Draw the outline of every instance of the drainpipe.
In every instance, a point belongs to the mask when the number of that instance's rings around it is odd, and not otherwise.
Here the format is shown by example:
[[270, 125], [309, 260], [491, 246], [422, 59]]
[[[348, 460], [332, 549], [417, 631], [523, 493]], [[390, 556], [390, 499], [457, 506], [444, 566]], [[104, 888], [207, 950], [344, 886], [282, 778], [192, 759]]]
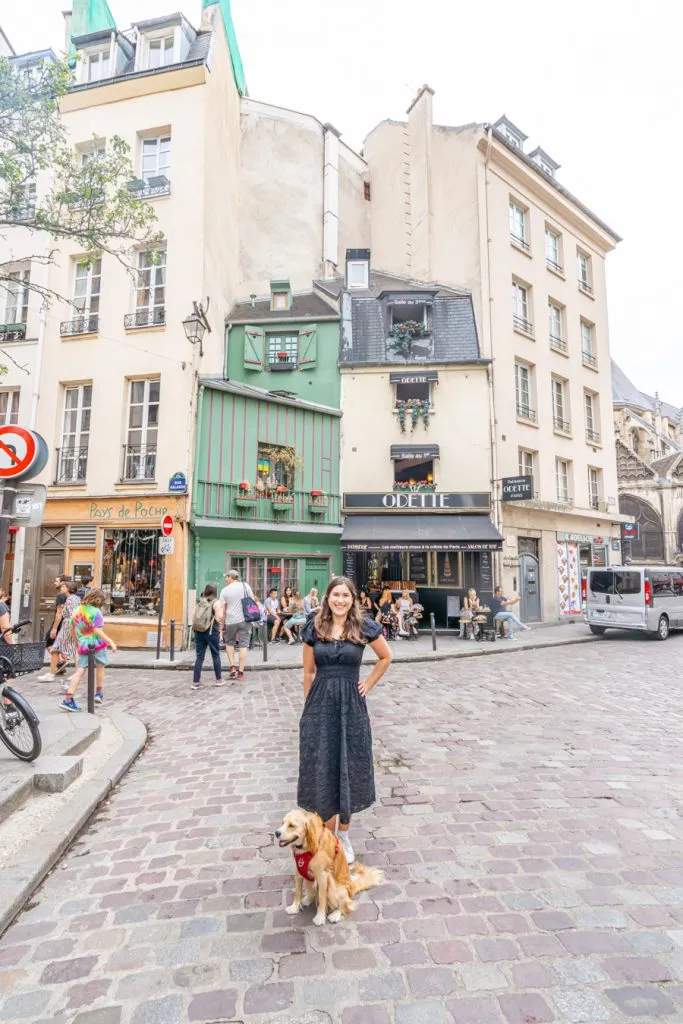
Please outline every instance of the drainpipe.
[[[495, 408], [494, 364], [493, 349], [493, 300], [491, 294], [491, 241], [489, 227], [489, 175], [488, 170], [492, 140], [492, 126], [489, 125], [487, 131], [487, 145], [485, 159], [485, 219], [487, 264], [486, 270], [489, 340], [491, 362], [487, 368], [487, 375], [491, 444], [490, 464], [492, 487], [492, 509], [494, 526], [502, 533], [502, 516], [501, 501], [497, 490], [499, 482], [498, 465], [497, 424]], [[494, 567], [494, 586], [502, 585], [502, 555], [493, 559]]]

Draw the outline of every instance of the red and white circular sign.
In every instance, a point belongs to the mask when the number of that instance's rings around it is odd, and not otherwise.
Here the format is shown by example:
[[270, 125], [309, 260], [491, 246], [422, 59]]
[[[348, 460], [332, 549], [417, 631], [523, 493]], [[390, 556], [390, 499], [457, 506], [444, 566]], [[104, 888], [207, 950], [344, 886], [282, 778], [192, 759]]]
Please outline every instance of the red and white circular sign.
[[38, 437], [31, 431], [17, 425], [2, 425], [0, 429], [0, 479], [10, 479], [22, 476], [28, 472], [38, 457], [39, 451]]
[[163, 537], [169, 537], [172, 535], [174, 522], [173, 517], [169, 514], [167, 514], [162, 517], [161, 524], [161, 529]]

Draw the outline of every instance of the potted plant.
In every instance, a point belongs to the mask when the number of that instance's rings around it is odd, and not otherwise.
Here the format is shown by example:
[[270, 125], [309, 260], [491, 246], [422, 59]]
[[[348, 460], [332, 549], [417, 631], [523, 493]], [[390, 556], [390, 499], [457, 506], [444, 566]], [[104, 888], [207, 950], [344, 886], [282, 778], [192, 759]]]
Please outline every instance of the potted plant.
[[237, 495], [235, 497], [235, 504], [240, 508], [254, 508], [255, 506], [257, 495], [250, 482], [244, 480], [239, 483]]
[[289, 511], [293, 508], [294, 495], [289, 493], [288, 488], [283, 485], [278, 485], [271, 497], [272, 507], [274, 511], [285, 512]]
[[431, 404], [429, 400], [417, 399], [410, 399], [406, 400], [397, 400], [394, 407], [397, 413], [399, 425], [402, 433], [406, 433], [406, 423], [409, 418], [412, 432], [421, 418], [425, 428], [428, 428], [430, 420]]
[[413, 338], [423, 337], [426, 332], [424, 324], [413, 320], [406, 321], [394, 324], [391, 329], [391, 339], [389, 343], [389, 348], [396, 352], [400, 356], [405, 359], [411, 358], [412, 352]]
[[278, 360], [282, 361], [286, 361], [288, 357], [286, 352], [284, 351], [279, 351], [278, 350], [277, 355]]
[[326, 512], [328, 505], [328, 498], [324, 491], [320, 490], [311, 490], [308, 505], [309, 511], [314, 515], [321, 515]]

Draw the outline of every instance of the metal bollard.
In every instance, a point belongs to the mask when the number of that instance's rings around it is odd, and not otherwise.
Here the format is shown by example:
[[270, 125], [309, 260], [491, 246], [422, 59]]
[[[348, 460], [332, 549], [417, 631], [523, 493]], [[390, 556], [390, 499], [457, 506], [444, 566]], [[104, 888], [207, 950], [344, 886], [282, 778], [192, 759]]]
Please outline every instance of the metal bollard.
[[430, 623], [432, 643], [433, 652], [437, 650], [436, 634], [435, 625], [435, 617], [434, 613], [430, 613]]
[[268, 659], [268, 626], [267, 621], [263, 627], [263, 662], [266, 663]]
[[44, 643], [45, 640], [45, 617], [40, 617], [39, 624], [39, 640]]
[[175, 655], [175, 620], [171, 618], [170, 623], [170, 661], [173, 662]]
[[94, 714], [95, 708], [94, 698], [95, 696], [95, 653], [93, 649], [89, 649], [88, 654], [87, 681], [87, 706], [89, 714]]

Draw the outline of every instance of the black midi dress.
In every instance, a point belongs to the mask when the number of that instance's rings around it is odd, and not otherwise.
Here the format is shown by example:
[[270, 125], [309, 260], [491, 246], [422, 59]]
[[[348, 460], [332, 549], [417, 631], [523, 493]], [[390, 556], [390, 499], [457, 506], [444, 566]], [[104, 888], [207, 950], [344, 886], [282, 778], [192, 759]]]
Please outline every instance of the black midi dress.
[[[311, 618], [302, 631], [302, 640], [314, 649], [316, 674], [305, 704], [300, 723], [300, 756], [298, 790], [298, 803], [304, 810], [317, 812], [325, 821], [338, 813], [342, 824], [348, 824], [352, 815], [372, 805], [375, 800], [375, 790], [371, 727], [365, 698], [359, 693], [358, 686], [364, 645], [345, 640], [323, 641], [317, 635]], [[382, 626], [367, 617], [363, 623], [363, 637], [372, 644], [382, 634]]]

